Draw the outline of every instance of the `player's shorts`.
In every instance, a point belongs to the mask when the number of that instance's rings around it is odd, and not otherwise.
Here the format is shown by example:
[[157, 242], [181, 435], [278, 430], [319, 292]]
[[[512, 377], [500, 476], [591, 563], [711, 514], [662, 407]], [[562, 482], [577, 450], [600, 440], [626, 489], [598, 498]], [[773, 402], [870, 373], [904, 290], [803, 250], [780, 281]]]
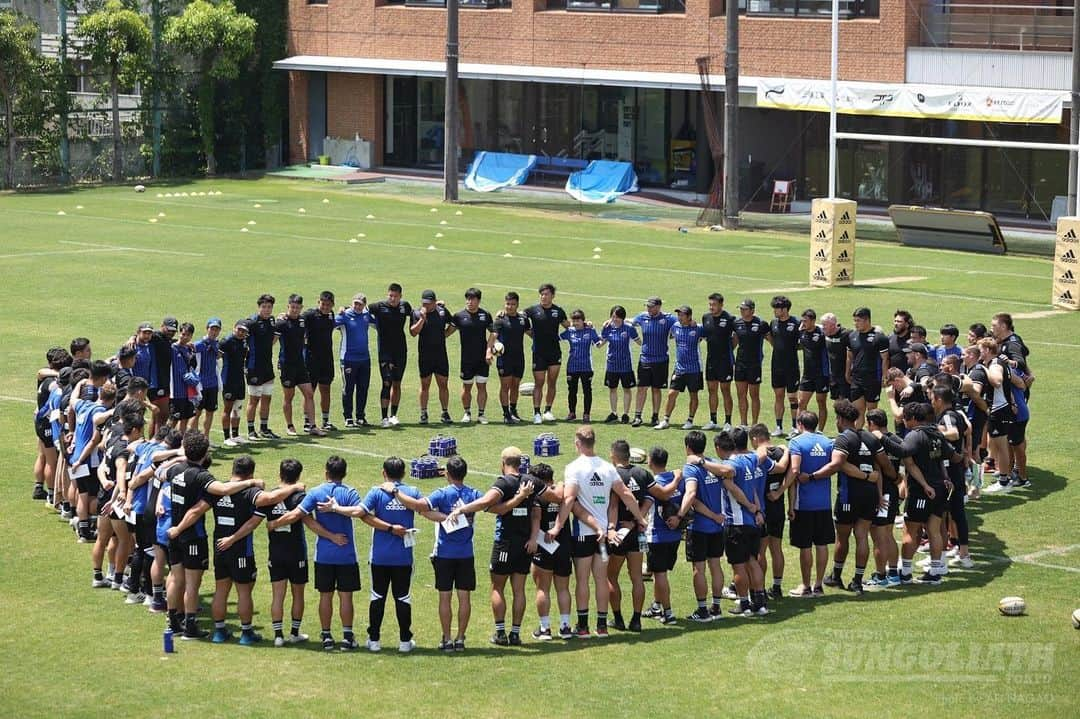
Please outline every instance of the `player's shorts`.
[[249, 584], [255, 582], [257, 574], [255, 556], [247, 556], [234, 552], [214, 552], [214, 570], [215, 580], [229, 579], [238, 584]]
[[670, 379], [670, 388], [675, 391], [681, 392], [688, 391], [692, 393], [701, 391], [704, 385], [703, 376], [702, 372], [695, 372], [683, 374], [673, 374]]
[[702, 562], [712, 559], [724, 557], [725, 541], [724, 532], [708, 533], [690, 531], [686, 533], [685, 546], [685, 554], [688, 562]]
[[456, 589], [462, 591], [474, 591], [477, 587], [474, 557], [462, 558], [442, 558], [432, 555], [431, 560], [434, 571], [436, 591], [447, 592]]
[[705, 374], [705, 379], [709, 382], [718, 382], [727, 383], [731, 382], [734, 376], [734, 370], [732, 362], [726, 359], [722, 361], [712, 361], [711, 359], [706, 363]]
[[90, 468], [87, 475], [75, 479], [76, 486], [79, 494], [87, 494], [96, 498], [101, 490], [100, 480], [98, 478], [96, 468]]
[[275, 559], [271, 557], [267, 564], [269, 572], [270, 582], [287, 581], [291, 584], [300, 585], [308, 584], [309, 579], [309, 567], [307, 559], [296, 559], [286, 558]]
[[641, 534], [637, 528], [632, 528], [618, 545], [609, 545], [609, 554], [613, 556], [620, 556], [624, 557], [630, 553], [637, 553], [641, 552], [640, 539]]
[[199, 411], [216, 412], [218, 408], [219, 388], [216, 387], [212, 388], [203, 388], [202, 395], [197, 407]]
[[1009, 407], [990, 413], [988, 424], [988, 437], [995, 438], [1005, 436], [1010, 446], [1018, 446], [1025, 441], [1027, 421], [1016, 421], [1014, 411]]
[[785, 503], [782, 499], [775, 502], [765, 501], [764, 512], [765, 521], [764, 532], [764, 536], [780, 539], [783, 539], [784, 527], [787, 519]]
[[604, 386], [610, 389], [617, 389], [620, 385], [625, 389], [629, 389], [635, 387], [637, 383], [633, 372], [618, 372], [606, 371], [604, 377]]
[[464, 384], [476, 383], [481, 384], [486, 383], [490, 372], [490, 366], [484, 357], [476, 359], [462, 359], [460, 370], [460, 376]]
[[534, 348], [532, 356], [532, 368], [534, 372], [546, 371], [549, 367], [561, 365], [561, 349], [557, 347], [539, 351]]
[[174, 540], [170, 542], [169, 550], [170, 560], [174, 557], [179, 559], [178, 563], [185, 569], [206, 571], [209, 567], [208, 541], [206, 537], [201, 537], [189, 541], [185, 540]]
[[194, 402], [188, 399], [170, 399], [169, 405], [170, 417], [173, 421], [191, 419], [195, 414], [195, 406]]
[[905, 505], [905, 516], [907, 520], [917, 523], [926, 523], [931, 516], [943, 517], [947, 507], [946, 491], [944, 485], [931, 485], [935, 493], [935, 497], [931, 499], [927, 497], [921, 485], [911, 480], [908, 484], [908, 493]]
[[872, 522], [873, 526], [885, 526], [892, 527], [899, 510], [899, 492], [897, 487], [890, 483], [883, 483], [883, 494], [888, 495], [889, 501], [888, 507], [884, 516], [880, 516], [876, 511]]
[[425, 352], [419, 356], [418, 361], [419, 377], [424, 378], [434, 375], [445, 377], [449, 376], [449, 367], [448, 358], [444, 348], [442, 352]]
[[558, 577], [569, 577], [573, 572], [573, 561], [570, 545], [566, 542], [560, 542], [559, 546], [553, 554], [541, 548], [533, 555], [532, 564], [540, 569], [553, 572]]
[[497, 372], [500, 377], [512, 377], [520, 379], [524, 376], [525, 370], [525, 364], [524, 355], [516, 356], [509, 356], [505, 354], [497, 358], [496, 362]]
[[347, 564], [331, 564], [315, 562], [314, 584], [317, 591], [321, 593], [337, 592], [355, 592], [360, 590], [361, 584], [359, 565], [355, 563]]
[[649, 570], [654, 573], [659, 573], [668, 572], [673, 570], [677, 562], [679, 542], [674, 540], [673, 542], [653, 543], [648, 544], [647, 553], [647, 561]]
[[872, 378], [865, 378], [853, 377], [849, 391], [849, 397], [852, 402], [863, 399], [868, 403], [876, 403], [880, 400], [881, 388], [880, 381]]
[[310, 384], [311, 380], [307, 368], [302, 364], [290, 364], [279, 367], [281, 384], [285, 389], [298, 387], [304, 384]]
[[168, 400], [169, 391], [168, 388], [151, 388], [148, 392], [148, 396], [152, 402], [158, 402], [164, 400]]
[[743, 382], [754, 385], [761, 384], [762, 378], [762, 369], [761, 365], [747, 366], [736, 364], [734, 371], [734, 380], [737, 382]]
[[790, 523], [789, 532], [791, 545], [801, 549], [807, 549], [813, 546], [822, 546], [833, 544], [836, 538], [832, 513], [828, 510], [796, 510], [794, 517]]
[[795, 363], [784, 366], [771, 366], [771, 385], [773, 389], [785, 388], [788, 393], [793, 393], [798, 390], [800, 381], [799, 365]]
[[273, 380], [257, 384], [248, 383], [247, 393], [252, 398], [269, 397], [273, 395], [274, 385]]
[[804, 376], [799, 383], [798, 389], [802, 392], [810, 392], [822, 394], [830, 391], [830, 387], [829, 378], [820, 374], [819, 376]]
[[311, 384], [330, 385], [335, 377], [334, 361], [333, 357], [329, 355], [325, 356], [311, 354], [309, 353], [306, 359], [306, 365]]
[[666, 388], [669, 375], [669, 361], [652, 363], [639, 362], [637, 372], [637, 384], [642, 387], [658, 389]]
[[380, 358], [379, 363], [379, 369], [381, 378], [383, 382], [400, 382], [403, 378], [407, 363], [407, 357], [403, 357], [384, 359]]
[[835, 524], [849, 526], [854, 525], [857, 520], [872, 521], [877, 514], [878, 506], [876, 486], [868, 482], [861, 480], [848, 479], [848, 490], [845, 502], [841, 502], [839, 496], [834, 503], [833, 513]]
[[498, 575], [525, 574], [529, 573], [531, 565], [531, 556], [526, 552], [524, 542], [496, 542], [493, 546], [489, 567], [490, 573]]
[[52, 425], [47, 416], [34, 421], [34, 426], [36, 435], [45, 447], [55, 447], [54, 439], [52, 435]]
[[851, 395], [851, 388], [845, 380], [836, 380], [830, 379], [828, 387], [831, 399], [835, 400], [840, 399], [850, 399]]
[[585, 535], [587, 536], [574, 537], [572, 545], [572, 555], [574, 559], [590, 557], [598, 553], [599, 549], [598, 538], [596, 535]]
[[731, 525], [726, 527], [725, 534], [725, 551], [729, 563], [733, 565], [746, 563], [752, 558], [756, 558], [760, 550], [760, 541], [761, 537], [758, 527], [746, 525]]
[[243, 382], [230, 382], [223, 385], [222, 390], [222, 399], [227, 402], [242, 402], [245, 398], [247, 385]]

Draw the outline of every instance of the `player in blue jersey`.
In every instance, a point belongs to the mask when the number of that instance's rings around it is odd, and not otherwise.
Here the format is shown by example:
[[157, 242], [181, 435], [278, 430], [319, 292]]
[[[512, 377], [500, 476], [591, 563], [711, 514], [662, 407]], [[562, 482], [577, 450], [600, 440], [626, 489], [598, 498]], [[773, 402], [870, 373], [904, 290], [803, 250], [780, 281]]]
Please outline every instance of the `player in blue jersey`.
[[661, 390], [667, 387], [669, 372], [669, 359], [668, 342], [670, 330], [678, 321], [675, 315], [662, 312], [662, 298], [653, 295], [645, 303], [646, 310], [638, 314], [631, 320], [631, 324], [637, 327], [642, 337], [642, 349], [639, 357], [637, 382], [638, 388], [635, 406], [635, 416], [630, 425], [637, 427], [643, 425], [642, 416], [647, 392], [651, 393], [652, 413], [650, 425], [658, 424], [662, 401]]
[[222, 321], [215, 316], [209, 320], [206, 327], [206, 335], [194, 344], [196, 366], [201, 394], [192, 427], [198, 428], [201, 418], [203, 433], [209, 438], [213, 425], [214, 414], [217, 410], [220, 390], [220, 380], [218, 368], [220, 349], [219, 337], [222, 330]]
[[169, 396], [170, 421], [182, 434], [187, 431], [189, 424], [193, 426], [192, 420], [195, 416], [196, 404], [199, 393], [199, 380], [196, 368], [195, 346], [192, 341], [195, 329], [193, 324], [187, 322], [180, 324], [179, 339], [170, 346], [171, 354]]
[[[797, 424], [800, 434], [789, 441], [790, 463], [783, 487], [788, 493], [791, 544], [800, 550], [800, 567], [802, 583], [788, 594], [794, 597], [814, 597], [823, 595], [823, 583], [829, 552], [828, 545], [835, 543], [835, 529], [831, 512], [831, 476], [817, 473], [831, 461], [834, 442], [818, 431], [818, 419], [815, 413], [806, 411], [798, 414]], [[816, 567], [815, 582], [811, 584], [811, 566]]]
[[304, 523], [318, 536], [315, 553], [315, 587], [320, 595], [319, 612], [322, 648], [326, 651], [334, 651], [335, 645], [331, 630], [334, 592], [338, 594], [340, 616], [343, 632], [341, 651], [350, 651], [360, 648], [353, 631], [354, 609], [353, 594], [360, 589], [360, 575], [352, 519], [335, 511], [321, 510], [318, 505], [332, 501], [339, 508], [358, 507], [362, 500], [358, 492], [344, 483], [347, 470], [347, 461], [336, 455], [328, 458], [325, 467], [325, 482], [307, 492], [302, 504], [267, 524], [271, 531], [290, 525], [314, 513], [315, 523]]
[[630, 347], [631, 341], [641, 345], [641, 340], [636, 328], [626, 322], [626, 309], [620, 305], [616, 305], [611, 308], [609, 321], [603, 326], [601, 333], [601, 346], [607, 344], [604, 384], [609, 390], [610, 414], [604, 419], [605, 423], [614, 423], [620, 421], [618, 398], [618, 388], [622, 385], [623, 395], [621, 422], [625, 424], [630, 422], [631, 389], [637, 385], [633, 367]]
[[669, 390], [663, 415], [653, 428], [662, 430], [667, 428], [679, 394], [686, 390], [689, 394], [688, 418], [681, 428], [688, 430], [694, 426], [694, 418], [699, 402], [699, 393], [704, 385], [704, 381], [699, 353], [699, 344], [704, 338], [702, 327], [694, 322], [692, 310], [689, 306], [684, 305], [676, 309], [677, 323], [670, 328], [669, 333], [675, 344], [675, 367], [669, 382]]
[[366, 407], [371, 375], [371, 364], [368, 332], [374, 321], [367, 307], [366, 295], [358, 293], [353, 296], [350, 308], [341, 308], [335, 319], [336, 328], [342, 335], [340, 346], [340, 361], [343, 379], [342, 396], [342, 409], [346, 427], [351, 428], [367, 426]]
[[592, 399], [592, 380], [593, 376], [592, 347], [600, 343], [601, 339], [592, 326], [586, 326], [584, 311], [576, 308], [571, 314], [571, 326], [560, 333], [559, 338], [569, 344], [569, 350], [567, 364], [568, 410], [567, 421], [577, 421], [577, 398], [579, 382], [582, 388], [583, 404], [582, 422], [590, 422]]
[[959, 328], [954, 324], [949, 323], [942, 326], [939, 331], [941, 343], [934, 347], [934, 363], [940, 366], [946, 356], [955, 356], [962, 359], [963, 355], [963, 350], [957, 343], [959, 335]]

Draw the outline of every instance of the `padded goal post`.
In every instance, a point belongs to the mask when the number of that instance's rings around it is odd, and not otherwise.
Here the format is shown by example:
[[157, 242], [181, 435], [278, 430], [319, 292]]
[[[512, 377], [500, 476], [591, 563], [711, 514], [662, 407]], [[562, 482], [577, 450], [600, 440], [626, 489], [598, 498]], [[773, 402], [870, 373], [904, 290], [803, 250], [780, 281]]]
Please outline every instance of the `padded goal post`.
[[810, 285], [816, 287], [849, 286], [854, 284], [854, 267], [857, 205], [854, 201], [841, 199], [817, 198], [812, 203], [810, 238]]

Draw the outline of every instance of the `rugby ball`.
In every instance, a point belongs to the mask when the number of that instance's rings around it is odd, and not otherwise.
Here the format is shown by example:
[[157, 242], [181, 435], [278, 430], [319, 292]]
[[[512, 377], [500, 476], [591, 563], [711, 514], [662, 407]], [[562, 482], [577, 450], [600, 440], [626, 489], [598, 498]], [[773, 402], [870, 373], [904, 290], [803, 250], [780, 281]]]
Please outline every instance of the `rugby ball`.
[[629, 460], [633, 464], [641, 464], [645, 462], [647, 458], [647, 455], [644, 449], [633, 447], [630, 450]]
[[1072, 623], [1075, 629], [1080, 629], [1080, 609], [1076, 609], [1072, 614]]
[[1019, 616], [1025, 614], [1026, 610], [1026, 604], [1024, 598], [1013, 596], [1001, 598], [998, 603], [998, 609], [1001, 614], [1007, 616]]
[[519, 394], [522, 396], [532, 396], [535, 386], [533, 382], [522, 382], [519, 387]]
[[505, 345], [500, 341], [494, 341], [492, 348], [492, 355], [497, 357], [503, 355], [505, 351]]
[[134, 186], [134, 188], [135, 192], [139, 193], [143, 193], [146, 189], [144, 185], [139, 184], [139, 185]]

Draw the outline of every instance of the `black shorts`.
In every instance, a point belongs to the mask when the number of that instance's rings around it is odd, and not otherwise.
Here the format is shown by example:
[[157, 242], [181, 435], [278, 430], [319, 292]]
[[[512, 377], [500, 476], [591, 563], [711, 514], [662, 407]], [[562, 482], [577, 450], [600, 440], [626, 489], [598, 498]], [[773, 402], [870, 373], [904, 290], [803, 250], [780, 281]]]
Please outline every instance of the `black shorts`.
[[185, 569], [206, 571], [209, 567], [208, 541], [206, 537], [201, 537], [189, 541], [185, 540], [174, 540], [170, 542], [169, 550], [170, 562], [174, 556], [179, 559], [179, 564]]
[[306, 358], [306, 366], [309, 378], [312, 384], [328, 385], [331, 384], [335, 376], [334, 361], [332, 355], [321, 356], [309, 353]]
[[853, 402], [860, 399], [864, 399], [868, 403], [876, 403], [880, 400], [881, 390], [881, 381], [870, 378], [863, 378], [853, 377], [849, 390], [849, 399]]
[[637, 372], [637, 384], [642, 387], [662, 389], [667, 387], [669, 372], [669, 361], [651, 363], [639, 362]]
[[448, 358], [444, 349], [442, 352], [435, 353], [427, 352], [419, 356], [418, 361], [419, 377], [424, 378], [434, 375], [445, 377], [449, 376], [449, 367]]
[[617, 545], [609, 545], [609, 554], [613, 556], [620, 556], [624, 557], [630, 553], [637, 553], [641, 551], [640, 540], [641, 533], [635, 527], [629, 531], [624, 539]]
[[988, 437], [995, 438], [1005, 436], [1010, 446], [1018, 446], [1024, 442], [1026, 437], [1026, 428], [1028, 421], [1017, 421], [1011, 408], [1007, 408], [989, 414], [988, 429]]
[[693, 531], [688, 531], [685, 536], [685, 554], [688, 562], [702, 562], [712, 559], [724, 557], [725, 541], [724, 531], [713, 533], [705, 533]]
[[287, 580], [290, 584], [301, 585], [307, 584], [309, 580], [309, 567], [307, 559], [297, 559], [284, 557], [279, 559], [269, 558], [267, 565], [271, 582], [275, 582]]
[[190, 399], [170, 399], [169, 404], [170, 418], [175, 421], [189, 419], [195, 416], [195, 405]]
[[490, 572], [497, 575], [528, 574], [531, 566], [531, 556], [526, 552], [524, 540], [522, 540], [511, 542], [496, 542], [493, 546], [489, 567]]
[[88, 475], [80, 477], [75, 480], [76, 485], [79, 494], [89, 494], [96, 498], [101, 489], [100, 481], [98, 478], [96, 468], [90, 468]]
[[484, 357], [461, 360], [460, 377], [463, 381], [470, 381], [480, 377], [485, 379], [489, 376], [490, 370], [490, 366]]
[[892, 526], [899, 511], [899, 492], [896, 486], [887, 483], [883, 485], [883, 493], [888, 496], [889, 504], [886, 512], [884, 516], [879, 516], [876, 512], [872, 522], [873, 526]]
[[169, 568], [181, 566], [183, 562], [183, 554], [179, 542], [175, 541], [169, 541], [169, 543], [163, 547], [166, 553], [166, 558]]
[[732, 363], [726, 360], [722, 361], [713, 361], [711, 359], [706, 363], [705, 378], [709, 382], [715, 382], [730, 383], [734, 376], [734, 369]]
[[754, 385], [761, 384], [762, 378], [762, 369], [761, 365], [749, 366], [745, 366], [736, 364], [734, 371], [734, 380], [737, 382], [743, 382]]
[[648, 544], [647, 553], [647, 562], [650, 573], [663, 573], [673, 570], [677, 562], [679, 542], [674, 540], [673, 542], [653, 543]]
[[169, 392], [168, 388], [151, 388], [148, 392], [148, 396], [152, 402], [155, 402], [168, 399]]
[[[97, 500], [99, 508], [103, 506], [110, 501], [114, 492], [114, 489], [109, 489], [107, 490], [99, 484], [99, 488], [97, 494]], [[108, 520], [113, 516], [111, 511], [110, 514], [101, 518]]]
[[830, 379], [828, 389], [830, 394], [830, 398], [835, 400], [840, 399], [850, 399], [851, 395], [851, 388], [844, 379], [836, 380]]
[[435, 581], [434, 585], [437, 591], [446, 592], [456, 589], [462, 591], [475, 591], [477, 582], [473, 557], [452, 559], [432, 556], [431, 560], [434, 571]]
[[574, 537], [571, 550], [573, 559], [591, 557], [599, 551], [598, 537], [595, 535], [586, 535], [588, 536]]
[[781, 388], [785, 388], [788, 393], [793, 393], [798, 390], [800, 382], [800, 376], [798, 364], [794, 363], [781, 366], [771, 366], [771, 385], [773, 389]]
[[201, 411], [211, 412], [215, 412], [218, 408], [219, 388], [215, 388], [203, 389], [201, 398], [198, 404], [197, 409]]
[[702, 372], [695, 373], [679, 374], [673, 374], [670, 379], [670, 388], [676, 392], [688, 391], [692, 393], [701, 391], [704, 385]]
[[557, 345], [553, 348], [549, 348], [545, 350], [538, 350], [534, 348], [532, 355], [532, 371], [537, 372], [546, 371], [549, 367], [561, 365], [561, 350]]
[[52, 434], [52, 425], [47, 416], [39, 419], [36, 419], [34, 423], [35, 433], [39, 440], [43, 443], [45, 447], [53, 447], [55, 446]]
[[604, 378], [604, 386], [611, 389], [615, 389], [621, 386], [626, 389], [635, 387], [637, 383], [633, 372], [616, 372], [606, 371]]
[[245, 373], [245, 380], [247, 385], [254, 386], [261, 386], [277, 378], [272, 368], [256, 368], [254, 372], [250, 370]]
[[302, 364], [287, 364], [280, 367], [280, 382], [283, 388], [294, 388], [304, 384], [310, 384], [311, 380], [307, 368]]
[[798, 388], [802, 392], [810, 392], [822, 394], [830, 391], [830, 385], [828, 377], [821, 375], [817, 376], [804, 376], [800, 382]]
[[765, 521], [764, 536], [782, 539], [785, 525], [787, 517], [786, 513], [785, 502], [782, 500], [774, 502], [765, 501], [764, 513]]
[[553, 572], [558, 577], [570, 577], [573, 572], [573, 560], [569, 541], [565, 542], [561, 541], [554, 555], [541, 548], [533, 555], [532, 560], [533, 565], [540, 569]]
[[407, 363], [407, 357], [386, 359], [380, 358], [379, 363], [379, 371], [382, 382], [400, 382], [403, 378]]
[[[137, 548], [145, 550], [153, 547], [156, 542], [156, 520], [148, 518], [145, 513], [139, 513], [135, 515], [135, 523], [133, 529], [133, 534]], [[132, 528], [130, 524], [128, 528]]]
[[337, 592], [352, 592], [359, 591], [361, 587], [359, 565], [355, 563], [349, 564], [331, 564], [315, 562], [315, 575], [314, 584], [317, 591], [321, 593]]
[[790, 523], [790, 541], [791, 545], [801, 549], [808, 549], [813, 546], [823, 546], [835, 543], [836, 537], [832, 514], [829, 510], [796, 510], [794, 518]]
[[525, 370], [525, 364], [524, 355], [516, 356], [510, 356], [504, 355], [496, 359], [496, 364], [498, 376], [503, 377], [512, 377], [520, 379], [524, 376]]
[[981, 443], [988, 424], [988, 415], [983, 412], [975, 410], [971, 419], [972, 428], [971, 431], [973, 449], [977, 451]]
[[224, 384], [222, 391], [222, 399], [226, 402], [232, 402], [243, 401], [246, 396], [246, 383], [244, 381], [233, 383], [232, 382]]
[[256, 581], [257, 571], [255, 557], [232, 551], [222, 552], [215, 551], [214, 558], [214, 570], [215, 580], [229, 579], [238, 584], [250, 584]]
[[908, 484], [908, 493], [905, 505], [905, 516], [907, 520], [917, 523], [926, 523], [931, 516], [943, 517], [946, 511], [947, 503], [946, 491], [943, 485], [931, 485], [935, 493], [935, 497], [931, 499], [927, 497], [921, 485], [911, 480]]
[[746, 525], [728, 525], [725, 531], [725, 551], [729, 563], [733, 565], [742, 564], [759, 555], [761, 535], [758, 527]]

